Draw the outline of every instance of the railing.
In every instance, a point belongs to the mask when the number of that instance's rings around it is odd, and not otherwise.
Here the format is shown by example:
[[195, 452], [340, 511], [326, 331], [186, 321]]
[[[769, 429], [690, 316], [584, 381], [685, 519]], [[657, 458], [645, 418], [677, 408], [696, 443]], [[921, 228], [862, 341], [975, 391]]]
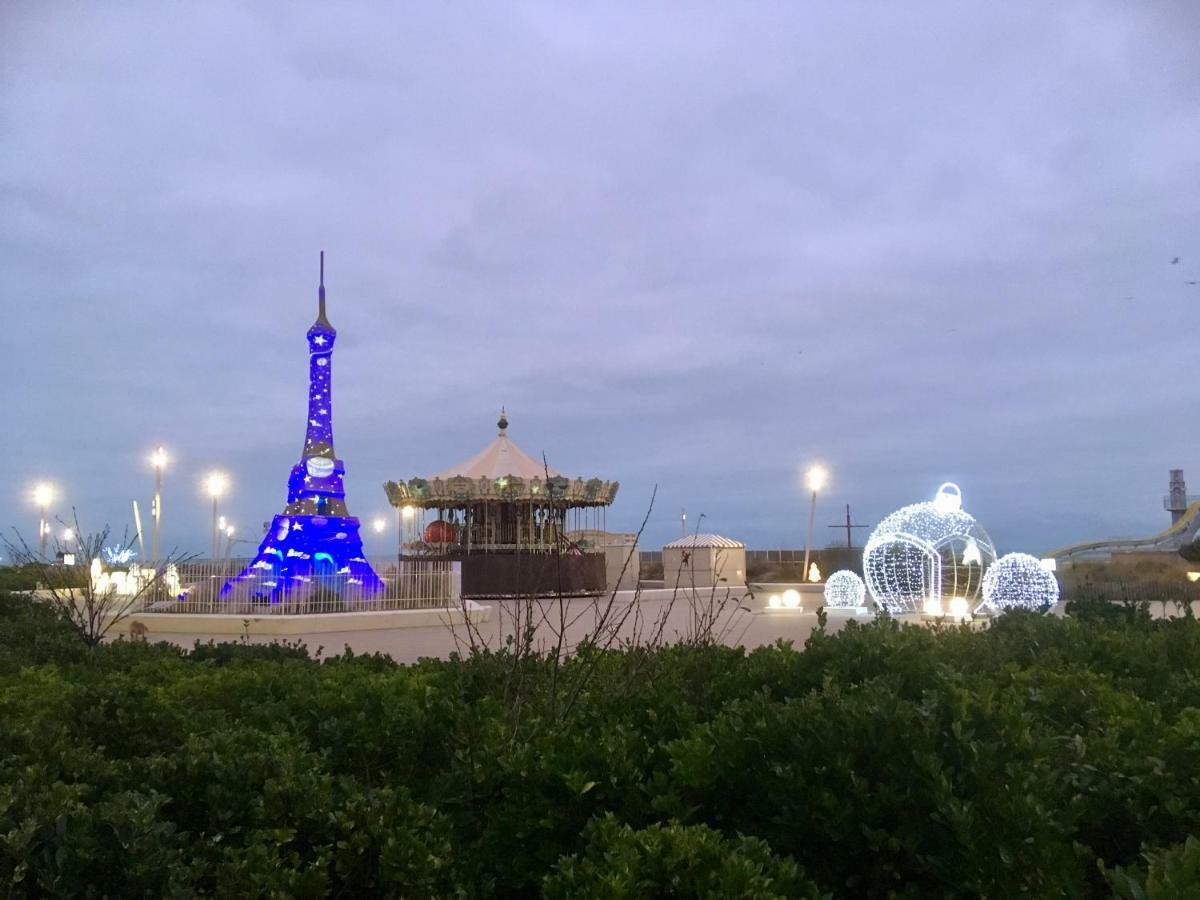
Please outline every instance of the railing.
[[[168, 565], [143, 563], [138, 571], [143, 581], [150, 581], [132, 607], [130, 613], [171, 613], [249, 615], [279, 615], [366, 612], [443, 608], [459, 603], [460, 570], [458, 564], [444, 560], [397, 560], [393, 558], [372, 561], [372, 567], [384, 583], [384, 591], [366, 592], [361, 581], [348, 574], [334, 573], [304, 578], [281, 586], [271, 572], [239, 579], [236, 595], [220, 596], [226, 583], [245, 569], [253, 559], [193, 560]], [[154, 572], [161, 568], [162, 575], [153, 581]], [[131, 583], [123, 588], [134, 592], [137, 588]]]

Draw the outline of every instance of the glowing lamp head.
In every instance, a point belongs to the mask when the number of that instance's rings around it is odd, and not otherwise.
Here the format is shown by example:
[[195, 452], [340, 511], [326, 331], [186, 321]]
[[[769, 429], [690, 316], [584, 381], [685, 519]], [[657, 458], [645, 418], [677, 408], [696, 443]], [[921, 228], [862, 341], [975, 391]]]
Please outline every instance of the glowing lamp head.
[[415, 514], [415, 508], [412, 506], [404, 506], [401, 511], [404, 519], [412, 519]]
[[960, 619], [965, 619], [968, 614], [969, 605], [966, 597], [956, 596], [951, 598], [949, 605], [949, 614], [954, 617]]
[[49, 505], [53, 502], [55, 495], [55, 491], [53, 485], [43, 482], [38, 484], [34, 487], [32, 495], [34, 503], [40, 507], [45, 507]]
[[225, 527], [225, 533], [227, 537], [232, 537], [235, 532], [235, 528], [232, 524]]
[[63, 542], [69, 542], [74, 540], [75, 535], [73, 529], [68, 527], [63, 532], [62, 538]]
[[205, 482], [206, 491], [213, 499], [218, 498], [224, 494], [228, 486], [228, 479], [223, 473], [215, 472], [208, 475]]
[[151, 456], [151, 463], [154, 468], [159, 470], [164, 469], [168, 461], [168, 456], [163, 446], [158, 446]]
[[386, 522], [384, 518], [380, 517], [376, 517], [372, 523], [373, 530], [378, 534], [382, 534], [386, 527]]
[[828, 474], [825, 468], [819, 465], [814, 465], [807, 470], [806, 475], [806, 483], [809, 489], [814, 493], [820, 491], [824, 486], [827, 480]]

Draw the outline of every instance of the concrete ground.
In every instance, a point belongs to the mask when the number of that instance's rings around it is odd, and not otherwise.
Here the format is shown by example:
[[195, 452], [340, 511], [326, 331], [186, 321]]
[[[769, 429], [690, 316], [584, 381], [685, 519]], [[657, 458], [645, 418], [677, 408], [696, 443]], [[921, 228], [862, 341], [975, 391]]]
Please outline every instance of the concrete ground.
[[[514, 601], [483, 601], [490, 613], [474, 635], [476, 641], [498, 649], [515, 630], [517, 617], [532, 611], [536, 624], [535, 643], [544, 649], [555, 645], [560, 618], [566, 625], [566, 647], [595, 632], [599, 620], [611, 623], [604, 639], [647, 641], [658, 633], [664, 642], [677, 642], [707, 628], [723, 644], [753, 648], [786, 639], [801, 647], [817, 625], [816, 610], [822, 599], [813, 586], [805, 586], [802, 610], [767, 610], [767, 597], [780, 588], [773, 585], [768, 590], [716, 592], [705, 590], [649, 590], [636, 597], [632, 592], [618, 592], [605, 619], [604, 607], [609, 599], [564, 599], [561, 612], [556, 601], [542, 601], [529, 608]], [[314, 652], [321, 646], [325, 655], [339, 654], [347, 646], [357, 653], [384, 653], [399, 662], [413, 662], [424, 657], [446, 658], [456, 650], [469, 649], [472, 636], [462, 624], [452, 627], [447, 619], [439, 625], [294, 635], [287, 637], [175, 634], [156, 629], [146, 634], [148, 641], [168, 641], [189, 648], [198, 640], [268, 642], [275, 640], [302, 641]], [[827, 631], [836, 632], [852, 620], [869, 623], [873, 616], [827, 609]], [[1156, 603], [1150, 608], [1153, 616], [1178, 615], [1177, 609], [1163, 610]], [[899, 616], [900, 621], [920, 623], [921, 616]], [[1053, 614], [1062, 615], [1061, 606]]]
[[[482, 601], [491, 609], [486, 621], [478, 626], [475, 641], [499, 648], [515, 630], [517, 617], [532, 613], [536, 625], [535, 642], [544, 649], [556, 644], [560, 620], [566, 624], [567, 647], [596, 631], [598, 621], [610, 623], [604, 638], [616, 642], [638, 639], [644, 643], [658, 633], [665, 642], [677, 642], [707, 628], [723, 643], [751, 647], [769, 644], [781, 639], [801, 645], [817, 625], [816, 599], [804, 598], [809, 611], [781, 610], [764, 611], [765, 596], [736, 592], [653, 590], [635, 598], [633, 592], [618, 592], [607, 612], [608, 597], [564, 599], [561, 611], [556, 600], [539, 601], [531, 606], [513, 601]], [[348, 645], [355, 653], [383, 652], [399, 662], [412, 662], [423, 657], [447, 657], [457, 649], [467, 649], [472, 637], [463, 625], [451, 627], [448, 621], [435, 626], [351, 631], [289, 636], [282, 639], [306, 643], [312, 651], [323, 646], [325, 655], [338, 654]], [[203, 635], [165, 632], [155, 628], [144, 636], [151, 641], [168, 641], [189, 648], [198, 640], [235, 641], [244, 639], [234, 635]], [[830, 611], [827, 630], [839, 630], [855, 615]], [[281, 638], [249, 636], [249, 642], [268, 643]], [[870, 616], [859, 616], [860, 621], [869, 621]]]

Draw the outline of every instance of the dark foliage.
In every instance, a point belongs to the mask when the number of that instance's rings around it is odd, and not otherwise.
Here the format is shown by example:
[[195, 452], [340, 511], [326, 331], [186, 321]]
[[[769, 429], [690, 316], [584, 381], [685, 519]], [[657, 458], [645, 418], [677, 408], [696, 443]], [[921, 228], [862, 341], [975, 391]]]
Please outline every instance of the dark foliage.
[[803, 651], [784, 645], [747, 652], [715, 645], [604, 652], [589, 650], [561, 665], [594, 668], [568, 718], [549, 704], [551, 665], [537, 658], [518, 660], [523, 715], [510, 716], [512, 659], [504, 652], [407, 666], [347, 652], [320, 662], [298, 646], [198, 645], [193, 651], [122, 641], [89, 649], [70, 628], [26, 599], [0, 599], [0, 884], [16, 896], [584, 896], [906, 897], [1195, 896], [1200, 808], [1200, 623], [1193, 619], [1152, 620], [1135, 608], [1107, 614], [1085, 604], [1069, 619], [1010, 613], [982, 632], [902, 627], [888, 620], [812, 637]]

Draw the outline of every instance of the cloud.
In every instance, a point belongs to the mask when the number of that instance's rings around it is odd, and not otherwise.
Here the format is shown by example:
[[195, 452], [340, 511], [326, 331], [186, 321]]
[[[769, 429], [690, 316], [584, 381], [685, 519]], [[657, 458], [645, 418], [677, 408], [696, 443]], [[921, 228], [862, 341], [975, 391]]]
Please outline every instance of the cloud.
[[276, 511], [302, 437], [305, 367], [302, 334], [313, 317], [317, 250], [327, 250], [331, 316], [340, 332], [335, 368], [335, 435], [349, 469], [350, 509], [367, 518], [385, 506], [379, 482], [441, 468], [489, 441], [498, 407], [507, 403], [517, 442], [566, 471], [621, 479], [624, 489], [609, 525], [636, 527], [653, 484], [660, 486], [648, 544], [674, 536], [679, 506], [755, 546], [804, 540], [798, 467], [819, 456], [833, 468], [827, 518], [848, 501], [864, 522], [926, 495], [951, 476], [1001, 545], [1036, 550], [1073, 539], [1158, 529], [1167, 467], [1200, 468], [1194, 351], [1200, 293], [1182, 282], [1200, 275], [1197, 60], [1186, 26], [1192, 5], [1006, 4], [992, 7], [863, 5], [693, 6], [687, 13], [611, 3], [584, 10], [535, 3], [502, 10], [307, 4], [260, 8], [217, 4], [26, 5], [7, 10], [0, 103], [0, 266], [9, 300], [2, 350], [12, 460], [0, 476], [12, 523], [29, 530], [28, 484], [52, 476], [89, 520], [124, 523], [131, 498], [149, 494], [145, 453], [160, 441], [173, 449], [165, 522], [181, 545], [204, 548], [207, 515], [196, 485], [209, 466], [234, 474], [229, 514], [250, 528]]

